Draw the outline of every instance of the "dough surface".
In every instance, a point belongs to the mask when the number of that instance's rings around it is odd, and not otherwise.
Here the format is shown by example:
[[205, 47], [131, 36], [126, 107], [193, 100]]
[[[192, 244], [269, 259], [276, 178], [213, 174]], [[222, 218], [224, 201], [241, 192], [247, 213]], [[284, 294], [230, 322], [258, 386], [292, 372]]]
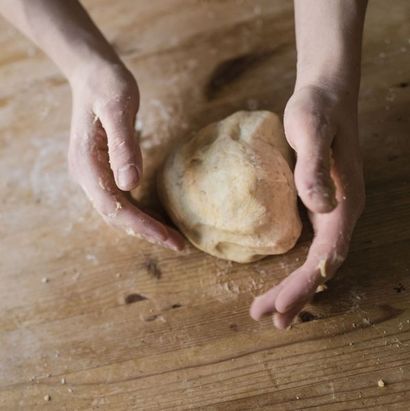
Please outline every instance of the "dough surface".
[[170, 154], [158, 176], [158, 192], [163, 205], [173, 221], [193, 245], [210, 254], [221, 258], [243, 263], [259, 260], [267, 255], [284, 253], [294, 246], [301, 232], [301, 223], [297, 208], [296, 192], [291, 169], [293, 168], [291, 151], [286, 141], [280, 120], [276, 114], [266, 111], [239, 111], [221, 121], [209, 125], [201, 130], [191, 139], [180, 146]]

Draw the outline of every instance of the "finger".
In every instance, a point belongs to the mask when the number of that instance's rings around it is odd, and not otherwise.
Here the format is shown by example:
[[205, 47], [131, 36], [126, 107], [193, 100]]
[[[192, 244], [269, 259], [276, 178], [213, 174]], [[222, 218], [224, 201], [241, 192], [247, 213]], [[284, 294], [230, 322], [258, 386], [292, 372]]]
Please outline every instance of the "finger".
[[[292, 273], [278, 285], [268, 291], [264, 294], [255, 298], [251, 306], [250, 314], [253, 319], [258, 320], [263, 316], [274, 313], [275, 325], [278, 324], [278, 328], [286, 328], [291, 322], [294, 317], [312, 297], [314, 295], [319, 284], [323, 283], [332, 277], [343, 261], [347, 252], [348, 243], [350, 239], [349, 235], [342, 235], [351, 229], [341, 227], [340, 224], [335, 224], [332, 220], [342, 221], [337, 214], [335, 209], [332, 216], [328, 218], [328, 214], [319, 216], [322, 218], [326, 216], [326, 222], [320, 223], [320, 229], [314, 239], [310, 248], [307, 259], [303, 265]], [[323, 228], [330, 227], [330, 237], [328, 231]]]
[[114, 107], [110, 106], [105, 108], [99, 112], [99, 119], [107, 135], [108, 147], [110, 164], [115, 180], [117, 186], [122, 190], [129, 191], [135, 188], [139, 183], [142, 173], [142, 158], [140, 149], [135, 137], [134, 127], [136, 111], [136, 107], [129, 107], [130, 103], [124, 102], [121, 107], [119, 101]]
[[276, 297], [279, 293], [282, 287], [283, 286], [279, 285], [272, 288], [263, 294], [255, 298], [252, 303], [250, 309], [250, 317], [257, 321], [261, 319], [265, 315], [269, 315], [275, 312], [275, 303]]
[[186, 244], [186, 241], [182, 234], [175, 229], [171, 227], [166, 226], [168, 231], [168, 240], [166, 241], [166, 245], [170, 248], [171, 248], [177, 251], [180, 251], [184, 249]]
[[335, 196], [335, 186], [330, 174], [331, 162], [331, 146], [335, 133], [335, 131], [321, 115], [305, 114], [299, 116], [300, 119], [287, 129], [287, 136], [297, 154], [295, 170], [295, 182], [298, 193], [306, 207], [312, 212], [323, 213], [329, 212], [334, 209], [337, 203]]
[[319, 284], [323, 283], [332, 278], [346, 257], [350, 240], [351, 224], [346, 217], [347, 212], [345, 204], [341, 203], [335, 210], [327, 214], [319, 214], [314, 216], [315, 236], [309, 250], [307, 258], [304, 264], [289, 276], [289, 280], [276, 299], [276, 308], [278, 312], [283, 313], [293, 311], [295, 307], [305, 304], [312, 298]]
[[125, 199], [124, 204], [118, 212], [104, 215], [105, 220], [111, 225], [125, 230], [129, 235], [144, 239], [155, 244], [158, 244], [174, 250], [181, 250], [184, 248], [185, 242], [181, 234], [169, 227], [168, 227], [154, 219], [146, 213], [143, 212]]
[[[354, 214], [351, 209], [351, 201], [340, 201], [338, 207], [330, 213], [322, 214], [310, 214], [314, 221], [315, 237], [312, 243], [305, 263], [291, 274], [277, 286], [255, 300], [251, 307], [251, 317], [258, 320], [262, 315], [274, 313], [274, 323], [280, 328], [286, 328], [291, 322], [294, 317], [312, 297], [315, 293], [318, 285], [325, 282], [333, 276], [344, 260], [347, 252], [351, 234], [355, 220]], [[338, 179], [336, 179], [340, 188], [337, 195], [342, 199], [346, 193]]]
[[278, 312], [274, 313], [273, 318], [273, 323], [276, 328], [280, 329], [284, 329], [288, 328], [291, 324], [293, 320], [297, 315], [303, 308], [305, 304], [306, 303], [301, 303], [301, 304], [297, 306], [292, 310], [285, 313], [280, 313]]
[[284, 314], [295, 309], [299, 305], [304, 305], [311, 297], [314, 294], [317, 287], [320, 282], [320, 273], [318, 263], [316, 266], [312, 265], [306, 261], [305, 264], [292, 273], [287, 279], [286, 286], [282, 287], [281, 291], [276, 298], [275, 304], [277, 312]]
[[70, 162], [75, 164], [77, 171], [77, 179], [96, 209], [110, 224], [121, 228], [130, 234], [142, 237], [151, 242], [175, 249], [182, 249], [184, 242], [182, 237], [147, 214], [141, 211], [128, 200], [125, 194], [117, 188], [108, 161], [107, 141], [105, 133], [91, 118], [84, 118], [74, 123], [82, 125], [80, 129], [74, 131], [75, 135], [81, 137], [73, 137], [70, 149]]
[[[352, 210], [350, 201], [340, 201], [336, 209], [329, 213], [325, 214], [311, 214], [311, 218], [314, 226], [315, 236], [309, 250], [308, 256], [303, 266], [290, 275], [288, 282], [276, 299], [276, 308], [278, 312], [283, 313], [290, 311], [301, 304], [307, 303], [313, 296], [319, 284], [323, 283], [332, 278], [346, 257], [352, 232], [356, 218]], [[338, 195], [342, 199], [346, 194], [344, 189], [338, 183]]]

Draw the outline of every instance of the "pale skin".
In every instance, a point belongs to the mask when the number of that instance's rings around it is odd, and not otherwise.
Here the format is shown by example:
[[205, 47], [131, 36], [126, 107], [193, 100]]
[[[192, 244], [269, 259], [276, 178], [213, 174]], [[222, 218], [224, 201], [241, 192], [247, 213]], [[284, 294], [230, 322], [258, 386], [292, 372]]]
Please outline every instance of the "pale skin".
[[[346, 258], [353, 229], [364, 207], [364, 185], [357, 127], [357, 105], [360, 76], [361, 39], [367, 0], [295, 0], [295, 19], [298, 59], [295, 89], [285, 109], [284, 123], [287, 140], [296, 153], [295, 182], [299, 196], [308, 210], [315, 234], [304, 264], [278, 284], [254, 300], [250, 309], [250, 316], [257, 321], [265, 315], [272, 315], [275, 327], [282, 329], [288, 327], [296, 315], [312, 297], [318, 285], [331, 278]], [[136, 81], [77, 0], [0, 0], [0, 12], [43, 50], [57, 65], [68, 79], [73, 95], [72, 121], [68, 161], [71, 174], [83, 189], [96, 209], [108, 223], [153, 242], [175, 250], [184, 248], [184, 240], [180, 234], [137, 208], [129, 198], [128, 192], [137, 187], [142, 177], [142, 161], [140, 149], [134, 138], [134, 126], [139, 104], [139, 93]]]

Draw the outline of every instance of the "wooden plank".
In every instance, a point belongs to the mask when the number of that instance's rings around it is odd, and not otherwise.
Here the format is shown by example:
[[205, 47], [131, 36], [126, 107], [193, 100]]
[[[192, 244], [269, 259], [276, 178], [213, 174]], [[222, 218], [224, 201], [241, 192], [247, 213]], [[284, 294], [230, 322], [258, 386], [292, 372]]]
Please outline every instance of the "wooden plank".
[[[309, 244], [308, 226], [298, 245], [287, 254], [247, 265], [232, 264], [207, 256], [191, 247], [181, 255], [159, 249], [106, 227], [79, 190], [68, 178], [65, 166], [70, 106], [69, 86], [48, 59], [5, 23], [0, 21], [0, 175], [1, 214], [0, 221], [0, 410], [144, 409], [275, 410], [406, 410], [409, 399], [410, 343], [409, 289], [410, 245], [410, 174], [408, 128], [410, 42], [409, 3], [401, 0], [392, 5], [378, 0], [369, 3], [364, 43], [363, 78], [360, 103], [361, 133], [368, 192], [366, 209], [355, 231], [348, 259], [326, 292], [318, 294], [292, 330], [281, 332], [273, 329], [269, 317], [258, 323], [251, 320], [247, 312], [252, 298], [284, 277], [304, 260]], [[207, 123], [242, 108], [258, 107], [282, 112], [293, 86], [295, 61], [292, 2], [261, 0], [251, 2], [167, 0], [137, 1], [86, 0], [85, 5], [139, 80], [142, 96], [140, 115], [146, 177], [143, 187], [135, 193], [146, 205], [157, 206], [153, 190], [153, 174], [172, 144]], [[385, 387], [378, 387], [378, 379], [383, 379]]]

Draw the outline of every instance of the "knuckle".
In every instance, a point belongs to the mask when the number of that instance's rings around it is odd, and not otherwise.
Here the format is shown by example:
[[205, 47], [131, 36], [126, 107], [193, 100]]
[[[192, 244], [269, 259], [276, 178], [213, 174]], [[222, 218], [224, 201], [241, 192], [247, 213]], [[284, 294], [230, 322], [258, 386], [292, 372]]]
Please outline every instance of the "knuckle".
[[297, 190], [299, 194], [309, 197], [313, 197], [317, 190], [317, 184], [315, 180], [310, 176], [309, 176], [304, 175], [301, 179], [298, 179]]
[[113, 139], [114, 141], [110, 143], [110, 154], [114, 160], [115, 161], [131, 161], [134, 157], [134, 151], [131, 146], [129, 142], [125, 139], [117, 138], [119, 139]]
[[302, 184], [301, 191], [303, 191], [307, 196], [311, 197], [317, 190], [317, 186], [316, 182], [310, 179], [306, 179]]
[[106, 101], [102, 103], [99, 103], [99, 107], [96, 108], [96, 111], [101, 119], [103, 124], [107, 122], [107, 121], [113, 124], [113, 125], [117, 125], [121, 124], [128, 123], [128, 119], [130, 116], [129, 107], [126, 105], [129, 104], [119, 99], [114, 101]]
[[103, 117], [116, 118], [124, 116], [125, 113], [123, 109], [124, 107], [123, 102], [123, 98], [120, 96], [115, 97], [115, 98], [102, 101], [98, 103], [97, 104], [97, 110], [101, 115]]
[[117, 150], [121, 150], [128, 149], [130, 145], [131, 142], [127, 134], [123, 133], [123, 132], [116, 131], [111, 133], [111, 134], [108, 138], [108, 143], [110, 144], [111, 148]]
[[327, 138], [336, 132], [336, 126], [328, 109], [318, 108], [314, 107], [296, 106], [292, 111], [293, 125], [293, 129], [298, 132], [293, 133], [300, 138], [312, 137], [316, 138]]
[[126, 138], [125, 139], [123, 135], [118, 134], [114, 134], [112, 133], [108, 139], [108, 143], [112, 152], [115, 153], [121, 153], [128, 150], [128, 142]]
[[129, 88], [120, 87], [117, 91], [115, 96], [99, 100], [95, 105], [95, 109], [102, 117], [109, 118], [113, 118], [117, 119], [126, 118], [132, 113], [136, 112], [139, 105], [139, 101], [138, 92]]
[[298, 185], [298, 191], [299, 191], [310, 197], [312, 197], [318, 193], [328, 191], [326, 188], [329, 186], [329, 182], [327, 180], [328, 174], [324, 171], [320, 172], [313, 170], [309, 172], [305, 172], [297, 176]]
[[333, 123], [328, 113], [321, 111], [314, 110], [310, 110], [310, 111], [306, 113], [305, 119], [305, 126], [308, 132], [313, 135], [317, 138], [324, 139], [328, 138], [331, 135], [335, 133], [336, 128]]
[[321, 157], [317, 157], [315, 161], [312, 162], [312, 173], [317, 181], [321, 182], [319, 181], [330, 178], [329, 177], [330, 165], [328, 161]]

